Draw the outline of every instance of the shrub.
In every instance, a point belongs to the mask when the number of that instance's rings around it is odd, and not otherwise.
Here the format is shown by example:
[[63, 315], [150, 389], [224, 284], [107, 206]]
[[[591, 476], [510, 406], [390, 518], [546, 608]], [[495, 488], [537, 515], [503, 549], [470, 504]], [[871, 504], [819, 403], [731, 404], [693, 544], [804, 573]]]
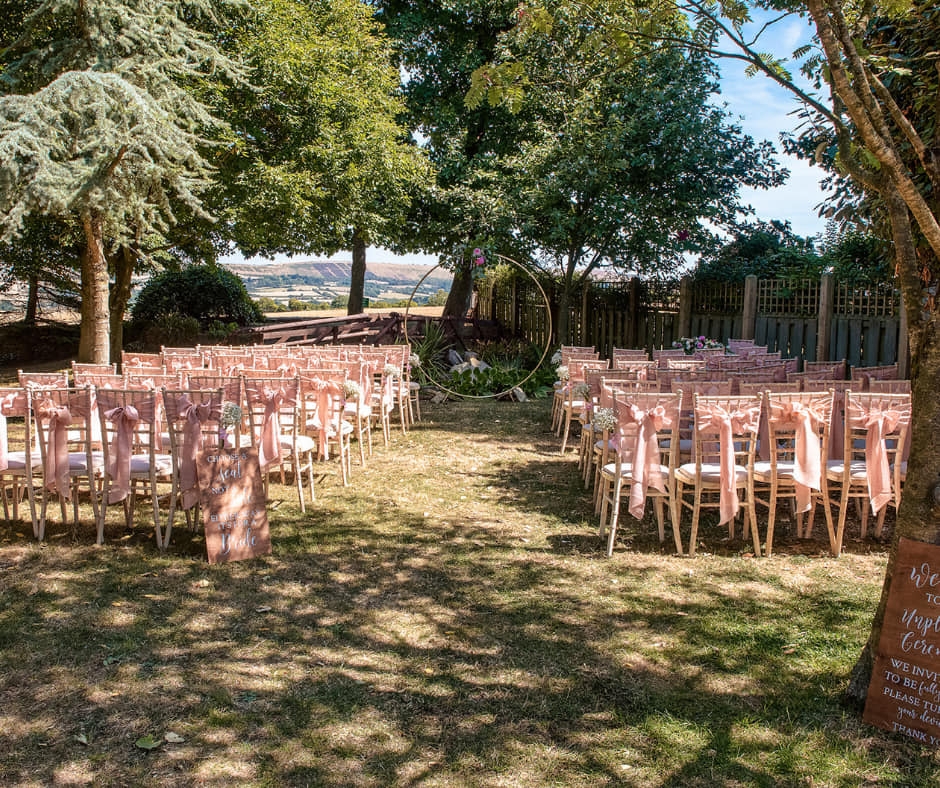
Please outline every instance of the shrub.
[[237, 275], [221, 267], [210, 265], [194, 265], [177, 270], [167, 270], [152, 277], [140, 292], [132, 308], [132, 318], [134, 322], [155, 324], [162, 317], [174, 314], [194, 318], [200, 326], [206, 326], [214, 320], [243, 326], [263, 321], [263, 313], [249, 296], [243, 282]]

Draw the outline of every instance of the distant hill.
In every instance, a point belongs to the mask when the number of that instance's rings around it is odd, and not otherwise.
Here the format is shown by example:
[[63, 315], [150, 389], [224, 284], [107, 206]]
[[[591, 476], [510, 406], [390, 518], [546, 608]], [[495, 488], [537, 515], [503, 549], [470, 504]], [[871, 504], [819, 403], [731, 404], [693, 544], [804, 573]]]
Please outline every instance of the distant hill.
[[[291, 299], [319, 302], [328, 302], [338, 295], [348, 294], [351, 277], [351, 263], [314, 260], [301, 260], [285, 263], [256, 264], [250, 263], [226, 264], [227, 268], [242, 278], [250, 295], [254, 298], [265, 296], [284, 303]], [[367, 298], [392, 300], [408, 298], [420, 281], [422, 283], [414, 295], [417, 302], [441, 290], [449, 291], [453, 275], [445, 269], [411, 264], [367, 263], [364, 291]]]

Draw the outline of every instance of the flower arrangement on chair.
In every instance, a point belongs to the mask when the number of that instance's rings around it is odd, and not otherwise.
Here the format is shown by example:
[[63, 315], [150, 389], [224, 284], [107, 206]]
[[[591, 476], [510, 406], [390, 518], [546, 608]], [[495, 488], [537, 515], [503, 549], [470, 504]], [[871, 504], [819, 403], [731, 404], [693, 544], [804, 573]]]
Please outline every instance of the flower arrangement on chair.
[[221, 416], [219, 422], [219, 443], [220, 449], [226, 447], [229, 430], [235, 430], [242, 422], [243, 415], [241, 408], [233, 402], [228, 401], [223, 403]]
[[683, 337], [673, 342], [671, 346], [675, 349], [683, 349], [686, 355], [693, 355], [697, 350], [709, 350], [724, 349], [725, 347], [723, 343], [717, 340], [708, 338], [704, 336], [696, 337]]

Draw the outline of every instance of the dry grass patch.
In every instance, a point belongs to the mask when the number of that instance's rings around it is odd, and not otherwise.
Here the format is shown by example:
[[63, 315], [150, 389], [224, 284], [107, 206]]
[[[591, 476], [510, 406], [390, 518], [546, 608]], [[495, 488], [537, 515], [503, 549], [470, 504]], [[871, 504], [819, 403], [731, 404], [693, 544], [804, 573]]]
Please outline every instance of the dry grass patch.
[[[272, 486], [272, 557], [217, 567], [205, 564], [202, 537], [178, 525], [168, 554], [155, 551], [142, 507], [139, 527], [126, 533], [117, 511], [108, 524], [106, 546], [96, 549], [90, 521], [77, 532], [52, 524], [47, 545], [32, 545], [29, 525], [11, 522], [0, 527], [0, 784], [9, 785], [438, 785], [499, 786], [932, 785], [937, 775], [938, 756], [867, 726], [841, 705], [840, 695], [874, 612], [886, 561], [882, 545], [854, 542], [837, 562], [825, 556], [825, 544], [788, 541], [784, 524], [774, 559], [751, 559], [746, 544], [713, 525], [703, 529], [704, 554], [683, 560], [658, 543], [654, 521], [626, 522], [615, 555], [608, 561], [572, 455], [559, 457], [545, 402], [518, 404], [485, 401], [427, 406], [424, 422], [377, 453], [344, 490], [331, 464], [323, 467], [316, 504], [301, 516], [291, 487]], [[163, 743], [149, 752], [134, 745], [147, 735]]]

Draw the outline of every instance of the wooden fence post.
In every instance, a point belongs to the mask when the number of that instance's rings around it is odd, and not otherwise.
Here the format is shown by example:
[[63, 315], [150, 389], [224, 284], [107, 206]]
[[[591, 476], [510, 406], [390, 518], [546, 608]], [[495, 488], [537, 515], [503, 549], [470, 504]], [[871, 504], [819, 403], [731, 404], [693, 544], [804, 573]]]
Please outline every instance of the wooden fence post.
[[758, 299], [758, 277], [755, 275], [748, 275], [745, 279], [743, 302], [742, 329], [742, 339], [751, 340], [755, 339], [756, 333], [757, 305]]
[[834, 280], [832, 274], [822, 274], [820, 282], [817, 327], [816, 361], [829, 361], [829, 346], [832, 323], [834, 303]]
[[680, 280], [678, 327], [679, 337], [691, 337], [692, 295], [693, 297], [692, 280], [691, 276], [685, 275]]

